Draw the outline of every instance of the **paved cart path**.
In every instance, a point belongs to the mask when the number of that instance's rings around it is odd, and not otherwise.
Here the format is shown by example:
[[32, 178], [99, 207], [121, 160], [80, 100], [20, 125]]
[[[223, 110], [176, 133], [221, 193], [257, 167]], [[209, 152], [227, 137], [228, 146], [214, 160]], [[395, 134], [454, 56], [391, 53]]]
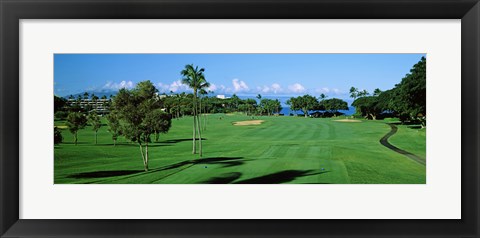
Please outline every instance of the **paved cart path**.
[[380, 143], [384, 146], [392, 150], [409, 158], [419, 163], [424, 165], [426, 164], [424, 160], [418, 156], [407, 151], [401, 149], [393, 145], [388, 142], [388, 139], [397, 132], [398, 128], [393, 124], [387, 124], [391, 127], [391, 131], [386, 134], [385, 136], [380, 139]]

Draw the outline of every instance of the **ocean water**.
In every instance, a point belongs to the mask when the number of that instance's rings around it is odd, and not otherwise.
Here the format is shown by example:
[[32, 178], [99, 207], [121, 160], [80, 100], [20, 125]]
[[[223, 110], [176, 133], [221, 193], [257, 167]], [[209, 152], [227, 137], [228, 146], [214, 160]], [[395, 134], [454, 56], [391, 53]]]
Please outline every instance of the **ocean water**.
[[[283, 107], [281, 111], [280, 110], [280, 114], [282, 114], [286, 116], [289, 116], [290, 114], [291, 113], [295, 115], [295, 113], [296, 112], [292, 110], [287, 106], [281, 106]], [[341, 112], [348, 116], [353, 115], [355, 112], [355, 107], [351, 106], [350, 105], [349, 110], [339, 110], [339, 112]], [[302, 114], [303, 116], [303, 111], [299, 110], [300, 111], [296, 111], [297, 114]], [[309, 114], [316, 112], [317, 111], [309, 111]], [[322, 112], [324, 111], [320, 111], [318, 112]]]
[[[278, 99], [281, 103], [282, 109], [279, 114], [282, 114], [286, 116], [290, 116], [290, 113], [295, 114], [294, 110], [290, 110], [290, 107], [286, 104], [287, 100], [291, 98], [291, 96], [281, 96], [279, 95], [271, 96], [266, 95], [268, 96], [263, 96], [262, 98], [274, 99]], [[341, 99], [347, 102], [350, 106], [349, 105], [349, 110], [339, 110], [339, 112], [341, 112], [348, 116], [353, 115], [355, 112], [355, 107], [351, 106], [351, 104], [353, 100], [351, 99]], [[250, 96], [243, 95], [239, 95], [239, 98], [244, 99], [244, 100], [248, 98], [255, 99], [258, 104], [260, 100], [259, 100], [254, 96], [248, 95]], [[300, 110], [296, 112], [298, 113], [296, 114], [302, 114], [304, 113]], [[316, 111], [309, 111], [309, 113], [313, 113]], [[231, 95], [226, 95], [227, 97], [231, 97]], [[322, 112], [324, 111], [320, 111], [318, 112]]]

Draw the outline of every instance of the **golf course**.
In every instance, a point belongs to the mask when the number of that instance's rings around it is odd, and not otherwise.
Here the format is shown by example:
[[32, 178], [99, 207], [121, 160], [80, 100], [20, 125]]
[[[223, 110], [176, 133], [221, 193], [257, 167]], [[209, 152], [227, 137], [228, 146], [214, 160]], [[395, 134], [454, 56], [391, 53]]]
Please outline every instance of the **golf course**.
[[108, 128], [106, 118], [102, 116], [96, 144], [95, 133], [90, 124], [78, 132], [78, 143], [74, 144], [73, 136], [68, 130], [64, 120], [55, 120], [54, 124], [60, 129], [64, 142], [54, 146], [54, 184], [289, 184], [426, 184], [426, 129], [414, 128], [387, 118], [383, 120], [348, 119], [344, 116], [328, 118], [320, 118], [285, 116], [250, 116], [240, 113], [218, 113], [201, 115], [203, 154], [192, 154], [192, 115], [171, 120], [171, 128], [167, 134], [160, 134], [159, 142], [151, 142], [148, 147], [149, 159], [149, 170], [145, 172], [138, 144], [119, 136], [115, 146]]

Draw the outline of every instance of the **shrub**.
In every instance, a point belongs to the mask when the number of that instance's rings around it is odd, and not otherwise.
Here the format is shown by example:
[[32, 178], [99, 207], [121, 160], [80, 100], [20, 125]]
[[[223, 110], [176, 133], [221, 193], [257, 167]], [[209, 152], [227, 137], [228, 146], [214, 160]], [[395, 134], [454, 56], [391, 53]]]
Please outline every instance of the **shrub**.
[[61, 133], [61, 130], [57, 127], [55, 125], [54, 130], [54, 143], [55, 145], [59, 144], [63, 142], [63, 137]]
[[68, 114], [67, 112], [63, 111], [59, 111], [54, 114], [55, 119], [64, 120], [67, 118]]

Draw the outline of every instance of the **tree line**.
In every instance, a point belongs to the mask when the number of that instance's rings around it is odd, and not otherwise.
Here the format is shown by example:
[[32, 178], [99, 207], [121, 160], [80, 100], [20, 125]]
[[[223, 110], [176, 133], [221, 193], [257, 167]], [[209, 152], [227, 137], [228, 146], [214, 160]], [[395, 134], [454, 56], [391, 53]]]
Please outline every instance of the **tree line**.
[[[295, 111], [301, 110], [304, 114], [305, 117], [309, 116], [309, 111], [318, 111], [314, 113], [314, 117], [328, 117], [337, 116], [343, 114], [338, 111], [341, 110], [348, 110], [348, 103], [340, 99], [336, 98], [326, 99], [328, 97], [322, 93], [318, 99], [315, 97], [307, 94], [302, 96], [295, 97], [291, 97], [287, 102], [291, 109]], [[319, 111], [325, 111], [323, 112], [317, 112]]]
[[350, 96], [355, 100], [352, 104], [356, 109], [356, 114], [365, 118], [374, 120], [381, 116], [397, 117], [404, 123], [420, 123], [424, 128], [426, 125], [426, 58], [422, 57], [420, 61], [414, 65], [408, 74], [403, 77], [400, 83], [396, 84], [394, 88], [383, 91], [376, 89], [371, 96], [366, 90], [360, 91], [353, 86], [350, 90]]
[[[228, 113], [241, 112], [250, 115], [270, 115], [279, 114], [282, 109], [281, 102], [277, 99], [271, 99], [263, 98], [260, 94], [256, 97], [258, 101], [252, 98], [242, 99], [235, 94], [234, 94], [229, 98], [219, 98], [201, 93], [204, 90], [200, 90], [196, 98], [199, 104], [198, 114], [209, 113]], [[168, 95], [164, 93], [162, 100], [166, 109], [170, 113], [176, 118], [180, 118], [184, 116], [190, 116], [194, 114], [193, 110], [194, 94], [188, 94], [184, 92], [176, 94], [172, 92]], [[214, 92], [210, 91], [209, 94]]]

